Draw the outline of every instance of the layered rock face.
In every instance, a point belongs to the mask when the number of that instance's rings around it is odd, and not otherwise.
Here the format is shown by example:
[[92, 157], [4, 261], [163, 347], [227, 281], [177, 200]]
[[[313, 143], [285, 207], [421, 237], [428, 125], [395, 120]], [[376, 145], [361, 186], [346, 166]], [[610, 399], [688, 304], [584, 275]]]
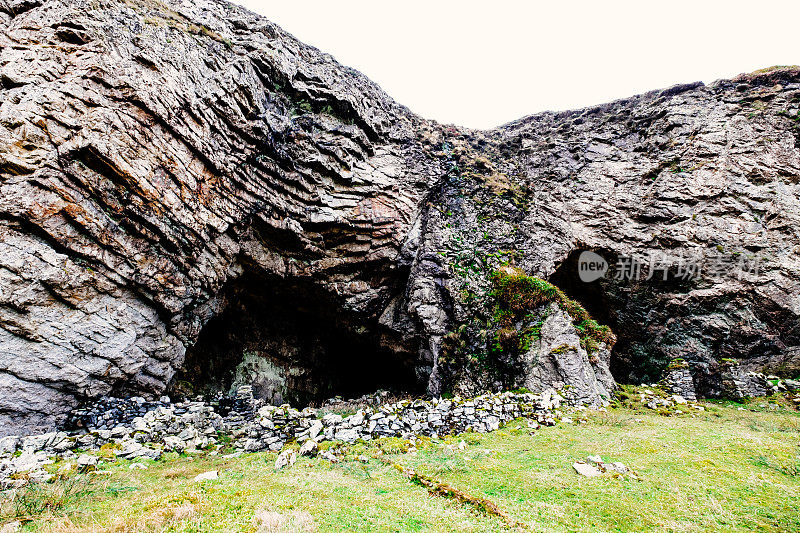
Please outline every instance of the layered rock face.
[[[0, 10], [0, 433], [53, 427], [82, 400], [105, 394], [156, 394], [176, 386], [213, 391], [251, 383], [267, 399], [307, 401], [340, 391], [354, 394], [394, 384], [431, 393], [560, 383], [578, 388], [588, 403], [596, 402], [614, 385], [606, 366], [621, 380], [655, 380], [674, 359], [685, 360], [701, 396], [723, 391], [720, 360], [738, 359], [746, 369], [794, 374], [800, 366], [798, 216], [800, 72], [787, 68], [714, 84], [676, 87], [581, 111], [535, 115], [488, 132], [445, 127], [413, 115], [360, 74], [296, 40], [265, 19], [221, 0], [4, 0]], [[584, 322], [557, 306], [532, 308], [535, 318], [497, 316], [491, 274], [506, 263], [553, 282], [617, 334], [616, 346], [586, 342]], [[662, 270], [580, 282], [576, 257], [583, 250], [595, 250], [613, 264], [658, 255]], [[510, 338], [506, 330], [526, 331], [512, 350], [497, 341]], [[438, 362], [447, 336], [456, 346], [445, 365]], [[703, 274], [687, 277], [685, 266], [700, 257]]]

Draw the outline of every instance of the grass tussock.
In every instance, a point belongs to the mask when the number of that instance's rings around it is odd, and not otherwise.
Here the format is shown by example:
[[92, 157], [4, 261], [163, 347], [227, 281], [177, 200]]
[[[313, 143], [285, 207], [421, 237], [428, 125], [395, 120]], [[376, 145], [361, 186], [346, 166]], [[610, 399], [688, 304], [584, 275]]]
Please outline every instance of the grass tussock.
[[59, 514], [65, 512], [78, 503], [80, 499], [88, 496], [91, 492], [89, 487], [90, 483], [87, 477], [72, 476], [53, 483], [33, 483], [7, 494], [5, 499], [1, 500], [0, 511], [5, 519], [19, 521], [23, 523], [30, 522], [44, 515]]
[[260, 510], [256, 512], [254, 521], [256, 525], [258, 533], [308, 533], [316, 531], [316, 525], [310, 514], [304, 511], [296, 510], [284, 513], [268, 510]]
[[800, 478], [800, 457], [796, 457], [790, 460], [779, 460], [777, 461], [760, 455], [755, 462], [756, 465], [761, 466], [790, 477]]

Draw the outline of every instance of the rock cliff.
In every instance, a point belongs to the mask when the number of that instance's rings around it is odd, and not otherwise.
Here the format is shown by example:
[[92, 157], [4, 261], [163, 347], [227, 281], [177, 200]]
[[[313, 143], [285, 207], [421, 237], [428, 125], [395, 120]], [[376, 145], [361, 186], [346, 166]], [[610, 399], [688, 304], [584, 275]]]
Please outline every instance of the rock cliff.
[[[161, 394], [164, 390], [208, 392], [250, 383], [265, 399], [308, 402], [333, 393], [360, 393], [386, 386], [436, 393], [563, 384], [588, 403], [599, 402], [617, 380], [656, 380], [677, 360], [686, 365], [700, 395], [720, 395], [725, 388], [720, 369], [734, 359], [746, 369], [792, 374], [800, 370], [800, 252], [798, 183], [800, 179], [800, 71], [786, 67], [712, 84], [679, 86], [588, 109], [530, 116], [491, 131], [475, 131], [429, 122], [396, 103], [366, 77], [292, 37], [267, 20], [221, 0], [0, 0], [0, 433], [53, 427], [81, 401], [104, 394]], [[580, 252], [591, 249], [610, 263], [609, 275], [587, 284], [579, 279]], [[522, 287], [519, 295], [502, 293], [507, 286]]]

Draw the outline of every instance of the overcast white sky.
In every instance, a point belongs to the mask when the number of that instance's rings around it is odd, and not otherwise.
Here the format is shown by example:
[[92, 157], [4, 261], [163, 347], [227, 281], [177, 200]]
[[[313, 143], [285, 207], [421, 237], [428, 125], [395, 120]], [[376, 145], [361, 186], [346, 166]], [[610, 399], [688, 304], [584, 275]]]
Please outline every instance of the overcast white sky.
[[339, 62], [362, 71], [396, 100], [424, 117], [476, 128], [489, 128], [538, 111], [580, 108], [671, 85], [699, 80], [707, 82], [772, 65], [800, 64], [800, 0], [719, 1], [715, 0], [559, 1], [471, 0], [410, 0], [387, 2], [374, 0], [234, 0], [240, 4], [269, 18], [299, 39], [335, 56]]

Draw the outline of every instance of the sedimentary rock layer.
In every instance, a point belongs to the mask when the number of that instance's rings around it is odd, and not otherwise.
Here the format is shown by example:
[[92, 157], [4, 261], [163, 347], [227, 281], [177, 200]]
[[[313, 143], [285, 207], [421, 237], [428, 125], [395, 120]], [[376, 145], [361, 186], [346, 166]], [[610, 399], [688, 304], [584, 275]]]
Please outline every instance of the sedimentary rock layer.
[[[585, 110], [535, 115], [487, 132], [442, 126], [412, 114], [362, 75], [298, 41], [262, 17], [219, 0], [3, 0], [0, 11], [0, 433], [54, 426], [82, 400], [108, 393], [156, 394], [205, 372], [225, 381], [247, 373], [242, 358], [269, 360], [269, 376], [260, 383], [273, 394], [313, 398], [345, 386], [357, 391], [359, 379], [389, 382], [395, 377], [435, 394], [447, 391], [452, 376], [437, 364], [443, 337], [479, 316], [493, 334], [490, 273], [504, 262], [554, 281], [618, 334], [610, 365], [618, 379], [657, 379], [672, 359], [687, 361], [700, 394], [717, 394], [723, 387], [716, 371], [721, 359], [737, 359], [748, 368], [793, 373], [800, 366], [798, 218], [800, 72], [786, 68], [713, 84], [680, 86]], [[577, 252], [595, 250], [612, 263], [660, 254], [664, 274], [581, 283], [574, 268]], [[475, 373], [476, 389], [528, 383], [543, 370], [529, 361], [525, 375]], [[723, 266], [710, 275], [684, 276], [688, 257]], [[488, 343], [466, 347], [490, 371], [496, 363]]]

